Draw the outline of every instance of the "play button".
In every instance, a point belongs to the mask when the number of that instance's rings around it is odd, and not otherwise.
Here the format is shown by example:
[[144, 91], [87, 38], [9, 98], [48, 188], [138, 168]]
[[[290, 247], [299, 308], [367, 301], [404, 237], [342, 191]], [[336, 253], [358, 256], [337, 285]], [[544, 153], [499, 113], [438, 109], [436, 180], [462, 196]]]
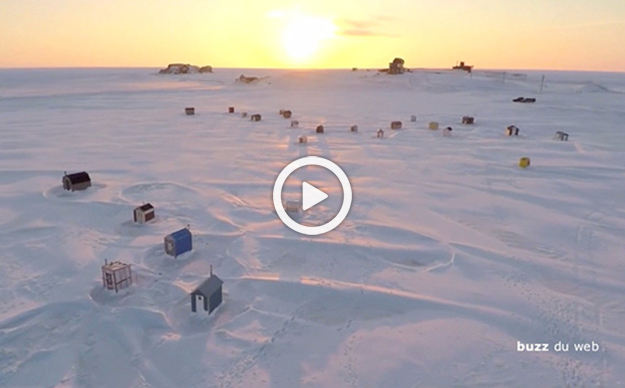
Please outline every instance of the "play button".
[[[276, 212], [279, 217], [287, 227], [299, 233], [312, 236], [326, 233], [337, 227], [346, 217], [350, 210], [352, 199], [352, 192], [350, 183], [347, 176], [340, 167], [331, 161], [320, 157], [313, 156], [303, 157], [292, 162], [283, 169], [278, 176], [274, 185], [273, 194], [273, 201]], [[337, 214], [328, 222], [322, 225], [314, 226], [307, 226], [296, 222], [288, 215], [282, 202], [282, 189], [288, 177], [295, 171], [300, 168], [311, 165], [322, 167], [332, 172], [338, 179], [341, 185], [343, 193], [343, 199], [341, 207]], [[302, 210], [306, 211], [330, 197], [326, 193], [306, 182], [302, 182]]]
[[327, 194], [311, 185], [306, 182], [302, 182], [302, 209], [305, 211], [323, 201], [328, 198]]

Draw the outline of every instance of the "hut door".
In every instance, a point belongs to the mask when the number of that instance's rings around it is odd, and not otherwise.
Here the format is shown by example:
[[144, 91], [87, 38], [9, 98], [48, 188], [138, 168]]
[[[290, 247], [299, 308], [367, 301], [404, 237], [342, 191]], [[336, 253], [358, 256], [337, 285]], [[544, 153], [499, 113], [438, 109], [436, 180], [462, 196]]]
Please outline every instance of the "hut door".
[[173, 241], [169, 240], [168, 239], [165, 243], [166, 245], [166, 249], [165, 249], [168, 254], [174, 254], [174, 246]]
[[106, 282], [107, 288], [112, 289], [113, 287], [113, 282], [112, 275], [110, 273], [106, 273], [105, 279], [106, 277]]
[[200, 311], [205, 310], [204, 303], [204, 299], [202, 295], [197, 295], [196, 293], [196, 311]]

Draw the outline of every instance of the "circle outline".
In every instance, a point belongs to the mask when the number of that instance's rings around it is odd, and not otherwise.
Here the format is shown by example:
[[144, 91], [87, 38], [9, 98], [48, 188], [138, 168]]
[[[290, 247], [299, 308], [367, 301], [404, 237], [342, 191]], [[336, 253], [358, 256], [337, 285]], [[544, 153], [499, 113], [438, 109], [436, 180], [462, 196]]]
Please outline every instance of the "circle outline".
[[[305, 235], [314, 236], [324, 234], [333, 230], [347, 217], [350, 209], [353, 196], [350, 182], [347, 176], [341, 168], [333, 162], [327, 159], [315, 156], [307, 156], [289, 163], [279, 174], [274, 184], [273, 193], [273, 203], [278, 216], [285, 225], [294, 231]], [[299, 224], [292, 219], [284, 209], [282, 201], [282, 190], [286, 180], [292, 173], [298, 169], [310, 165], [314, 165], [323, 167], [329, 170], [338, 178], [343, 190], [343, 202], [341, 208], [334, 218], [325, 224], [316, 226], [307, 226]]]

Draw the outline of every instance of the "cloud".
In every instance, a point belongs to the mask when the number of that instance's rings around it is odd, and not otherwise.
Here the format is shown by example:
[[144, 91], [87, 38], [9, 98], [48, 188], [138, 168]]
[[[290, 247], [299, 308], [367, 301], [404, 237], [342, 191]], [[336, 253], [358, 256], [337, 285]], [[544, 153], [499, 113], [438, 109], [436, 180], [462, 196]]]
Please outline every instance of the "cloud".
[[578, 28], [582, 28], [605, 27], [609, 27], [614, 26], [625, 25], [625, 20], [613, 20], [611, 21], [597, 21], [584, 23], [566, 24], [557, 24], [548, 26], [544, 29], [557, 29]]
[[357, 29], [344, 29], [340, 30], [339, 34], [345, 36], [359, 36], [361, 37], [376, 36], [376, 34], [374, 31], [367, 29], [361, 29], [355, 28]]
[[367, 29], [361, 29], [355, 28], [357, 29], [343, 29], [338, 32], [338, 35], [344, 36], [357, 37], [396, 37], [398, 36], [393, 34], [381, 33], [373, 30]]
[[372, 27], [373, 27], [378, 24], [377, 23], [373, 21], [367, 20], [360, 20], [342, 19], [341, 23], [349, 27], [360, 29], [364, 29]]
[[396, 35], [383, 32], [380, 31], [380, 21], [391, 21], [395, 19], [388, 17], [383, 17], [376, 20], [363, 20], [343, 19], [338, 22], [339, 28], [337, 35], [353, 37], [396, 37]]

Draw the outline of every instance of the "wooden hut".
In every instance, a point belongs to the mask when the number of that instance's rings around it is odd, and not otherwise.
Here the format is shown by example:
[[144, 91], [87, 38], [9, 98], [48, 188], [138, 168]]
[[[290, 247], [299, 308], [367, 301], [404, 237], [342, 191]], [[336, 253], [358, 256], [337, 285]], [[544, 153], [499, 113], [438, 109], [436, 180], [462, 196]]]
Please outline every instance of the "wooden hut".
[[301, 144], [306, 144], [307, 142], [307, 137], [305, 136], [299, 136], [298, 139], [298, 143]]
[[561, 131], [557, 131], [556, 134], [556, 139], [560, 140], [561, 141], [568, 141], [569, 136], [568, 134]]
[[248, 116], [248, 113], [246, 112], [242, 112], [241, 114], [241, 118], [242, 117], [244, 118]]
[[474, 123], [474, 117], [468, 116], [463, 116], [462, 120], [462, 124], [471, 125], [475, 124]]
[[350, 132], [356, 133], [357, 131], [358, 133], [358, 129], [359, 129], [357, 125], [352, 125], [350, 128]]
[[506, 135], [509, 136], [518, 136], [519, 134], [519, 128], [513, 125], [511, 125], [506, 128]]
[[392, 122], [391, 123], [391, 129], [397, 130], [402, 128], [402, 122], [400, 121], [394, 121]]
[[324, 132], [324, 126], [322, 125], [318, 125], [316, 128], [316, 133], [321, 134], [325, 133]]
[[412, 122], [416, 122], [417, 118], [416, 115], [411, 115], [410, 120]]
[[235, 108], [233, 107], [229, 107], [228, 109], [228, 113], [235, 113]]
[[131, 265], [116, 261], [109, 263], [105, 259], [105, 264], [101, 267], [103, 287], [104, 287], [110, 290], [115, 290], [116, 294], [120, 290], [129, 287], [132, 283], [132, 274]]
[[524, 168], [526, 168], [530, 166], [530, 158], [528, 157], [521, 157], [519, 161], [519, 167]]
[[252, 121], [256, 122], [261, 121], [261, 115], [259, 114], [253, 114], [251, 117], [251, 121]]
[[437, 122], [431, 122], [428, 124], [428, 128], [431, 130], [438, 130], [439, 128], [439, 123]]
[[284, 110], [282, 113], [283, 118], [287, 119], [291, 118], [292, 114], [292, 111], [290, 110]]
[[185, 110], [185, 114], [189, 116], [195, 114], [195, 108], [193, 107], [186, 107]]
[[284, 210], [288, 213], [294, 214], [298, 214], [301, 210], [302, 206], [301, 202], [297, 201], [287, 201], [282, 205], [284, 206]]
[[378, 138], [382, 138], [384, 137], [384, 133], [383, 129], [379, 129], [376, 133], [376, 137]]
[[91, 180], [89, 174], [84, 171], [82, 172], [74, 173], [68, 175], [66, 171], [62, 179], [63, 189], [70, 191], [75, 191], [84, 190], [91, 186]]
[[134, 222], [141, 224], [145, 223], [155, 218], [155, 210], [153, 206], [149, 203], [148, 203], [134, 209], [133, 214]]
[[293, 128], [298, 128], [299, 126], [299, 121], [296, 120], [292, 120], [290, 124], [290, 127]]

